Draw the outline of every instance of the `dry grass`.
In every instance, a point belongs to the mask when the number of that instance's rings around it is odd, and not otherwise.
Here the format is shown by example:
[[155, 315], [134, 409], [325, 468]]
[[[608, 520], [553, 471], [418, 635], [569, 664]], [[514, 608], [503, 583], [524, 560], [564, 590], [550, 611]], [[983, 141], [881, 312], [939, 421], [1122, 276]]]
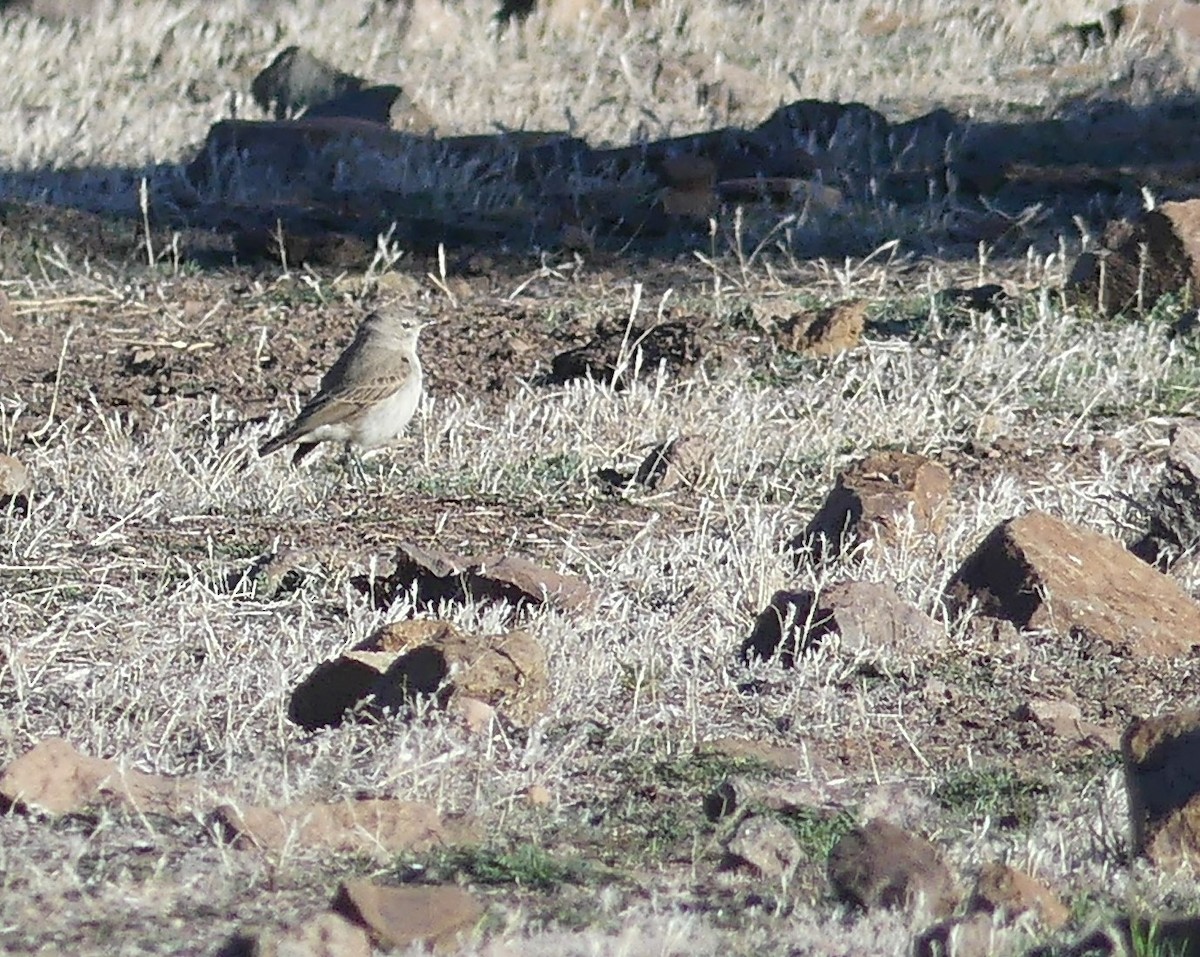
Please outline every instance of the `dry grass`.
[[[1005, 313], [978, 319], [938, 312], [931, 294], [956, 275], [939, 263], [796, 263], [770, 252], [678, 267], [669, 283], [674, 301], [740, 335], [750, 351], [679, 379], [654, 375], [624, 390], [594, 383], [519, 388], [505, 404], [443, 388], [421, 410], [401, 451], [371, 461], [368, 488], [356, 491], [330, 458], [300, 472], [252, 450], [282, 418], [249, 424], [244, 390], [135, 408], [72, 399], [51, 408], [56, 378], [19, 392], [0, 379], [0, 443], [28, 464], [39, 488], [28, 512], [0, 513], [0, 765], [49, 734], [153, 772], [196, 775], [215, 796], [264, 802], [391, 794], [481, 816], [495, 843], [605, 861], [618, 876], [540, 894], [514, 885], [495, 890], [486, 933], [463, 952], [487, 954], [886, 954], [903, 952], [915, 930], [902, 915], [851, 916], [827, 898], [815, 856], [792, 886], [767, 886], [715, 871], [720, 834], [701, 817], [699, 796], [731, 768], [693, 757], [698, 741], [733, 734], [802, 746], [840, 762], [858, 816], [885, 808], [937, 838], [963, 872], [1002, 857], [1055, 883], [1086, 923], [1130, 898], [1172, 905], [1183, 886], [1124, 863], [1124, 796], [1115, 772], [1049, 741], [1031, 751], [1007, 715], [1033, 693], [1076, 692], [1088, 718], [1110, 723], [1175, 701], [1196, 675], [1187, 661], [1131, 669], [1050, 635], [1031, 636], [1024, 659], [981, 645], [966, 619], [951, 620], [912, 670], [876, 677], [825, 651], [792, 672], [735, 660], [755, 614], [777, 588], [853, 577], [885, 582], [935, 616], [949, 574], [993, 524], [1032, 506], [1119, 536], [1132, 520], [1120, 496], [1149, 489], [1172, 416], [1193, 414], [1199, 381], [1190, 347], [1166, 334], [1168, 315], [1139, 324], [1099, 322], [1058, 302], [1063, 261], [978, 264], [980, 279], [1003, 275], [1022, 295]], [[450, 131], [568, 126], [608, 142], [758, 120], [779, 102], [803, 96], [858, 99], [907, 116], [940, 103], [1038, 107], [1128, 69], [1168, 41], [1139, 35], [1070, 62], [1046, 6], [845, 3], [727, 6], [712, 0], [676, 0], [630, 16], [604, 8], [586, 28], [549, 10], [494, 44], [484, 42], [491, 4], [418, 2], [406, 36], [353, 4], [122, 4], [87, 33], [11, 19], [4, 28], [15, 74], [0, 98], [0, 120], [25, 134], [4, 144], [0, 194], [136, 209], [128, 178], [180, 160], [236, 98], [279, 46], [298, 41], [343, 67], [386, 81], [397, 79]], [[305, 736], [286, 720], [288, 693], [311, 667], [412, 610], [404, 599], [381, 612], [349, 585], [352, 574], [381, 567], [402, 537], [463, 549], [507, 548], [586, 576], [601, 598], [587, 616], [537, 611], [528, 624], [549, 652], [556, 703], [528, 732], [479, 738], [439, 713]], [[233, 928], [318, 910], [338, 878], [372, 866], [296, 852], [264, 860], [217, 845], [201, 824], [104, 813], [52, 822], [13, 815], [0, 819], [0, 943], [9, 953], [210, 953]], [[3, 277], [23, 334], [60, 344], [64, 380], [86, 350], [122, 349], [139, 338], [221, 341], [226, 366], [244, 383], [300, 298], [344, 306], [343, 284], [306, 273], [260, 278], [106, 267], [43, 250], [40, 275]], [[805, 524], [841, 466], [871, 450], [902, 448], [945, 460], [955, 469], [956, 517], [935, 547], [915, 536], [820, 570], [795, 571], [779, 547]], [[863, 348], [823, 362], [775, 354], [745, 329], [744, 308], [755, 301], [867, 296], [876, 322]], [[706, 437], [718, 467], [693, 491], [612, 499], [592, 479], [598, 468], [635, 463], [649, 444], [687, 431]], [[545, 270], [516, 296], [532, 324], [629, 314], [637, 270], [565, 281]], [[258, 556], [289, 545], [309, 550], [311, 572], [296, 592], [271, 599], [228, 586]], [[1046, 786], [1028, 826], [998, 825], [997, 769]], [[982, 811], [937, 805], [936, 786], [973, 773]], [[454, 328], [463, 331], [498, 291], [484, 281], [462, 293]], [[489, 633], [505, 627], [501, 609], [452, 606], [446, 617]], [[739, 94], [735, 110], [697, 105], [696, 88], [723, 77]], [[217, 306], [199, 322], [176, 309], [185, 289]], [[962, 452], [1003, 437], [1019, 449], [982, 462]], [[518, 796], [533, 782], [549, 788], [554, 806], [535, 813]], [[927, 691], [934, 679], [958, 690], [949, 711]], [[649, 281], [640, 309], [652, 316], [666, 287]], [[407, 295], [422, 310], [436, 294], [424, 287]], [[682, 75], [652, 84], [659, 65]]]

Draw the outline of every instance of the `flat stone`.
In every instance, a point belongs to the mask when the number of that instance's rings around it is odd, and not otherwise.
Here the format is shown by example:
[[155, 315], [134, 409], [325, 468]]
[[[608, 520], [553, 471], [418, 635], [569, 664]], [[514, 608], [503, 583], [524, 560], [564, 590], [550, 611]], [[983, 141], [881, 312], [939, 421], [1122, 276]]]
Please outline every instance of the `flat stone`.
[[35, 809], [55, 815], [80, 811], [89, 807], [108, 805], [122, 805], [137, 811], [170, 814], [177, 813], [192, 806], [197, 794], [194, 783], [185, 778], [171, 778], [148, 774], [122, 767], [119, 762], [96, 758], [81, 753], [65, 740], [49, 737], [8, 765], [0, 776], [0, 808]]
[[457, 887], [445, 886], [384, 886], [365, 880], [350, 880], [341, 885], [333, 904], [333, 910], [367, 929], [373, 939], [382, 947], [398, 949], [420, 944], [441, 950], [448, 948], [462, 935], [469, 933], [483, 916], [484, 907], [475, 897]]
[[947, 597], [952, 607], [963, 608], [976, 601], [979, 613], [1009, 620], [1022, 629], [1051, 629], [1061, 634], [1078, 629], [1111, 645], [1116, 652], [1134, 657], [1187, 655], [1200, 641], [1200, 607], [1171, 579], [1133, 556], [1117, 541], [1092, 530], [1067, 523], [1037, 510], [998, 525], [963, 563], [948, 584]]
[[742, 821], [726, 845], [729, 862], [735, 866], [744, 865], [753, 870], [758, 877], [768, 880], [778, 880], [793, 873], [804, 854], [793, 832], [779, 820], [768, 816], [752, 815]]
[[276, 851], [287, 848], [338, 853], [364, 853], [385, 859], [402, 851], [419, 852], [460, 842], [473, 842], [470, 824], [444, 822], [433, 807], [424, 803], [389, 799], [363, 799], [327, 804], [302, 803], [277, 807], [226, 804], [215, 810], [213, 819], [234, 845]]

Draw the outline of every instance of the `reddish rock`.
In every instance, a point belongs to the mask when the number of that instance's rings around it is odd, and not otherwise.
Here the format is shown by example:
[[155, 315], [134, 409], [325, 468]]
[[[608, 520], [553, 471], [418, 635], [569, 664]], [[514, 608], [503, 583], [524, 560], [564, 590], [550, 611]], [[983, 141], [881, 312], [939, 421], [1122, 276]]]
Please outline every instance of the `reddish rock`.
[[398, 949], [420, 944], [440, 950], [450, 947], [460, 935], [469, 933], [483, 916], [484, 908], [473, 896], [454, 886], [384, 886], [365, 880], [352, 880], [343, 884], [334, 900], [333, 909], [355, 923], [362, 925], [382, 947]]
[[1144, 855], [1160, 868], [1171, 869], [1200, 864], [1200, 710], [1189, 710], [1157, 717], [1133, 720], [1121, 740], [1131, 820], [1133, 853]]
[[744, 661], [752, 654], [760, 658], [769, 658], [778, 653], [785, 667], [793, 666], [797, 656], [813, 650], [831, 635], [839, 636], [841, 653], [887, 663], [909, 663], [941, 630], [925, 613], [901, 599], [888, 586], [867, 582], [841, 582], [827, 586], [818, 593], [810, 591], [780, 591], [773, 596], [770, 605], [759, 615], [752, 633], [741, 646]]
[[1059, 897], [1045, 885], [1028, 874], [1004, 864], [990, 863], [982, 868], [968, 905], [968, 911], [1002, 912], [1010, 919], [1030, 911], [1034, 912], [1048, 930], [1057, 930], [1066, 924], [1070, 917], [1070, 912]]
[[893, 540], [898, 528], [910, 516], [915, 530], [936, 533], [942, 525], [951, 487], [949, 472], [942, 466], [918, 454], [887, 452], [867, 457], [841, 473], [834, 488], [802, 534], [789, 544], [797, 553], [811, 547], [815, 559], [836, 558], [844, 546], [854, 549], [868, 542]]
[[925, 919], [947, 917], [957, 905], [960, 896], [953, 877], [936, 848], [925, 839], [877, 818], [843, 836], [831, 850], [828, 862], [829, 877], [836, 894], [864, 909], [898, 908], [917, 913]]
[[469, 824], [444, 822], [433, 807], [424, 803], [386, 799], [364, 799], [328, 804], [297, 804], [280, 807], [223, 805], [214, 814], [214, 821], [234, 844], [278, 851], [292, 846], [298, 849], [364, 853], [386, 858], [402, 851], [420, 851], [461, 842], [472, 842], [474, 837]]
[[118, 762], [91, 757], [78, 751], [63, 739], [51, 738], [44, 740], [11, 763], [0, 776], [0, 809], [15, 807], [21, 809], [35, 808], [51, 814], [66, 814], [94, 806], [120, 804], [138, 811], [169, 814], [178, 812], [190, 806], [196, 795], [194, 784], [186, 779], [164, 777], [142, 773], [124, 767]]
[[1081, 305], [1100, 309], [1105, 314], [1149, 311], [1161, 296], [1172, 292], [1187, 296], [1193, 301], [1200, 297], [1200, 264], [1196, 261], [1200, 250], [1200, 199], [1165, 202], [1146, 212], [1134, 222], [1116, 221], [1106, 229], [1101, 251], [1083, 253], [1076, 262], [1066, 287], [1069, 296]]
[[962, 608], [975, 601], [981, 613], [1009, 620], [1022, 629], [1052, 629], [1060, 634], [1079, 629], [1111, 645], [1115, 651], [1135, 657], [1185, 655], [1200, 642], [1200, 606], [1183, 592], [1174, 581], [1131, 555], [1119, 542], [1091, 530], [1069, 524], [1036, 510], [997, 526], [959, 568], [946, 589], [950, 605]]

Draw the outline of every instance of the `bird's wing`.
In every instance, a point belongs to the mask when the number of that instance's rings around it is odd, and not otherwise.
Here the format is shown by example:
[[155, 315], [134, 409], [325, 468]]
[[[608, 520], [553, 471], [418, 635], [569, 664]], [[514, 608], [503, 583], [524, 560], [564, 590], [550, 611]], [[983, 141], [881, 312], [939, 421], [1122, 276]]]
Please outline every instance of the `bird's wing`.
[[300, 434], [310, 432], [322, 426], [347, 421], [397, 392], [410, 380], [410, 374], [398, 374], [389, 370], [389, 374], [349, 383], [332, 391], [320, 391], [301, 411], [291, 431]]

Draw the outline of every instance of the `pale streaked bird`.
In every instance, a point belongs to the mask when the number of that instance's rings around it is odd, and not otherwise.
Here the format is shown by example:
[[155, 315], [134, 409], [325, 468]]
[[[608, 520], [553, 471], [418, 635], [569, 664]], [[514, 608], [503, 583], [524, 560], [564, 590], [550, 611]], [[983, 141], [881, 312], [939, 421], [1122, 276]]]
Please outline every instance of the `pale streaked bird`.
[[305, 405], [294, 422], [287, 429], [265, 442], [258, 451], [263, 457], [292, 442], [299, 443], [292, 461], [297, 466], [319, 443], [329, 441], [368, 450], [394, 443], [413, 417], [422, 394], [422, 368], [415, 349], [420, 329], [429, 324], [392, 309], [369, 314], [356, 331], [355, 337], [322, 379], [317, 394]]

